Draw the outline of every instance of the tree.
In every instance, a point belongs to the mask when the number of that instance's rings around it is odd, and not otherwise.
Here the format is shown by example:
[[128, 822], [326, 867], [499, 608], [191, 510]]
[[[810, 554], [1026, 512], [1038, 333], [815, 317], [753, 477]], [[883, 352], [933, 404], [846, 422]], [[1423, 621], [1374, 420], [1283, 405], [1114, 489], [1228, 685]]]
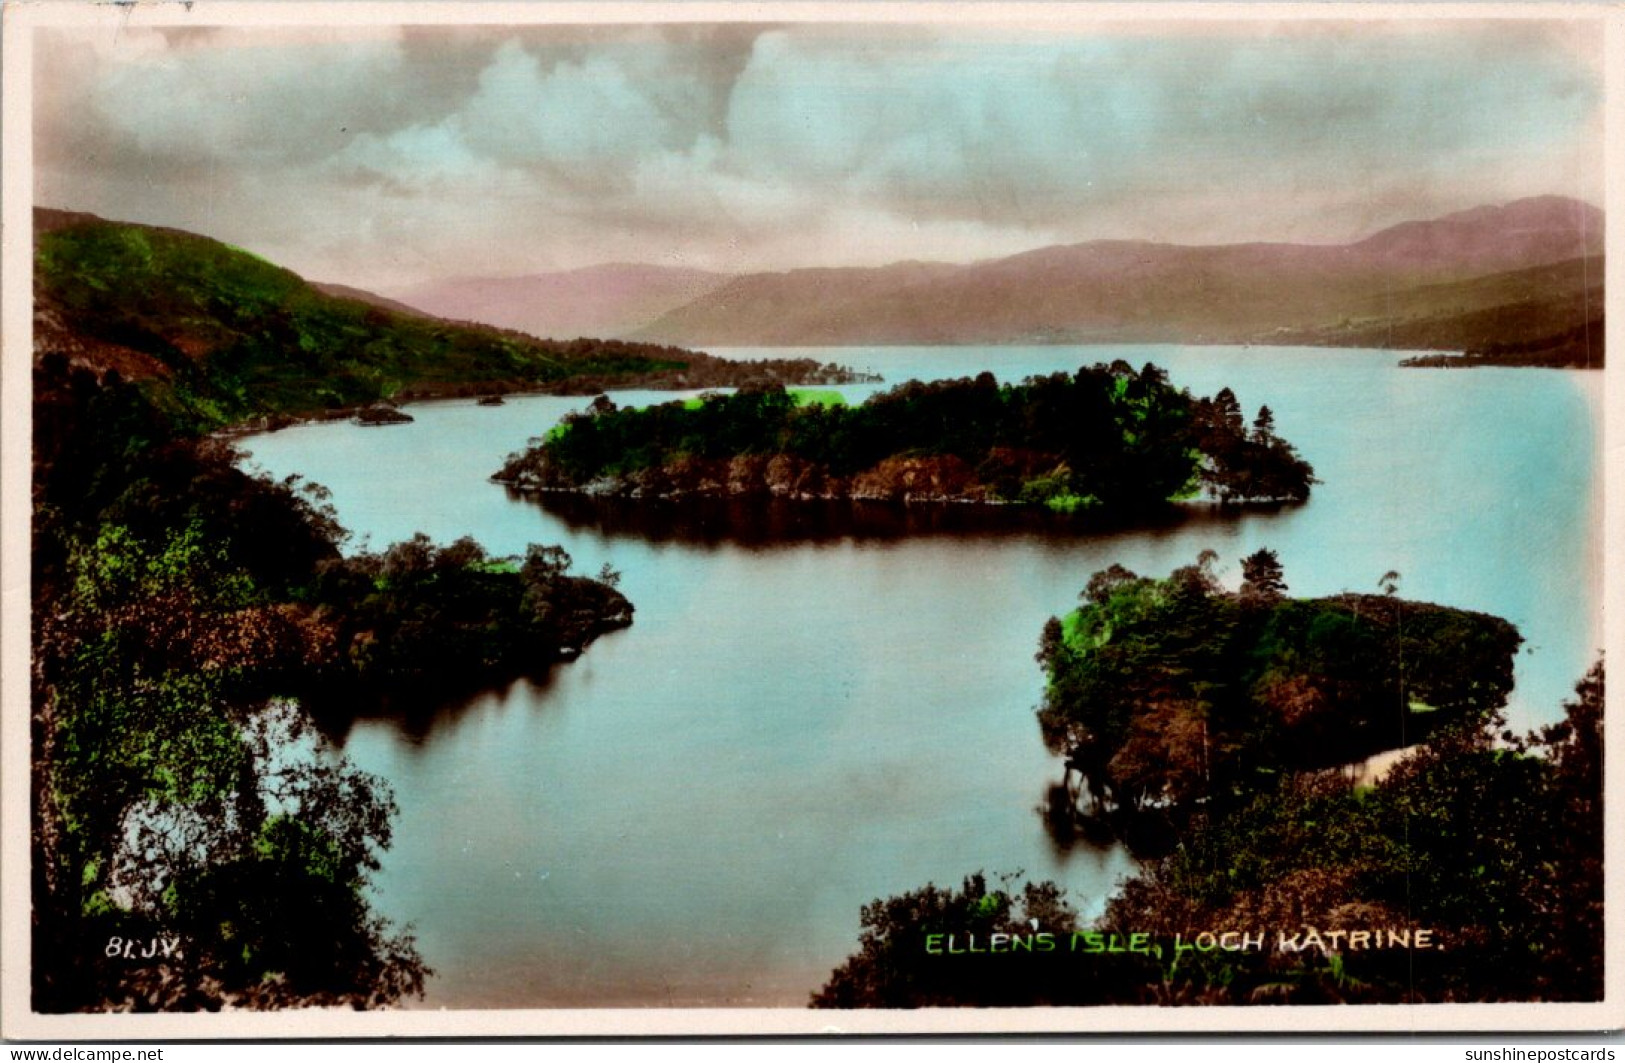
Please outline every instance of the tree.
[[1209, 756], [1208, 706], [1193, 700], [1169, 698], [1155, 700], [1134, 717], [1127, 738], [1107, 765], [1114, 789], [1137, 812], [1149, 803], [1183, 805], [1205, 796], [1210, 783]]
[[1241, 563], [1243, 579], [1240, 589], [1242, 600], [1256, 604], [1272, 604], [1284, 598], [1287, 586], [1284, 580], [1284, 571], [1277, 554], [1274, 550], [1263, 548], [1243, 559]]
[[1162, 580], [1140, 579], [1119, 568], [1094, 574], [1077, 611], [1045, 630], [1039, 657], [1047, 678], [1038, 721], [1047, 746], [1068, 758], [1068, 769], [1080, 771], [1100, 810], [1131, 825], [1135, 812], [1149, 808], [1175, 825], [1200, 808], [1242, 803], [1278, 782], [1281, 773], [1329, 767], [1416, 742], [1453, 723], [1479, 724], [1499, 709], [1512, 685], [1512, 660], [1521, 637], [1501, 618], [1387, 596], [1347, 595], [1305, 600], [1287, 599], [1278, 557], [1262, 549], [1243, 561], [1244, 582], [1239, 592], [1228, 593], [1213, 576], [1214, 558], [1208, 551]]
[[1268, 405], [1262, 405], [1255, 418], [1253, 426], [1253, 438], [1255, 442], [1267, 444], [1275, 440], [1275, 420], [1273, 412]]
[[336, 546], [342, 535], [319, 489], [251, 476], [236, 468], [228, 447], [187, 437], [144, 393], [109, 374], [104, 381], [47, 357], [38, 370], [34, 481], [36, 541], [32, 675], [32, 1005], [39, 1011], [194, 1009], [302, 1004], [381, 1005], [421, 992], [427, 970], [409, 935], [387, 927], [368, 902], [368, 882], [390, 837], [391, 795], [382, 781], [358, 771], [319, 738], [291, 699], [270, 697], [332, 653], [331, 625], [308, 604], [322, 571], [339, 564]]
[[113, 857], [114, 889], [130, 900], [129, 917], [151, 922], [153, 935], [175, 934], [186, 953], [171, 968], [134, 969], [124, 988], [137, 1008], [259, 1007], [315, 1004], [378, 1007], [421, 992], [429, 972], [409, 935], [393, 931], [369, 908], [364, 894], [390, 839], [390, 822], [396, 811], [387, 783], [334, 756], [295, 704], [279, 701], [247, 717], [240, 728], [249, 762], [242, 778], [251, 782], [228, 801], [236, 817], [215, 821], [197, 810], [140, 806], [127, 815], [126, 847]]
[[1059, 619], [1052, 617], [1045, 622], [1041, 634], [1039, 648], [1034, 659], [1047, 670], [1063, 647], [1064, 639], [1064, 629]]
[[859, 947], [811, 998], [813, 1008], [907, 1008], [953, 1006], [1020, 1006], [1080, 1002], [1103, 991], [1124, 968], [1115, 957], [1090, 957], [1101, 961], [1082, 965], [1070, 951], [1070, 935], [1078, 926], [1077, 915], [1055, 883], [1013, 885], [1014, 876], [1006, 876], [994, 890], [981, 872], [966, 877], [958, 890], [929, 885], [894, 897], [876, 900], [862, 907]]
[[1556, 852], [1549, 894], [1551, 909], [1548, 919], [1549, 995], [1560, 999], [1594, 1000], [1602, 998], [1604, 923], [1604, 746], [1605, 668], [1600, 658], [1577, 684], [1574, 698], [1564, 703], [1565, 720], [1544, 729], [1532, 745], [1552, 761], [1556, 827], [1552, 832]]
[[[149, 545], [120, 525], [106, 525], [92, 547], [71, 550], [57, 620], [41, 633], [36, 690], [34, 1005], [41, 1012], [128, 1007], [141, 1010], [306, 1003], [377, 1005], [420, 992], [427, 971], [408, 936], [392, 932], [371, 912], [366, 899], [368, 880], [389, 840], [393, 803], [386, 785], [335, 756], [291, 701], [258, 698], [262, 680], [299, 663], [312, 648], [284, 615], [257, 604], [260, 588], [229, 560], [232, 551], [185, 528]], [[133, 964], [114, 941], [176, 940], [180, 951]]]
[[1104, 605], [1117, 590], [1137, 582], [1141, 577], [1119, 564], [1114, 563], [1106, 569], [1098, 571], [1091, 577], [1084, 591], [1080, 597], [1091, 604]]
[[1214, 416], [1217, 424], [1231, 434], [1240, 435], [1243, 428], [1243, 415], [1241, 406], [1232, 390], [1227, 386], [1216, 393], [1213, 400]]

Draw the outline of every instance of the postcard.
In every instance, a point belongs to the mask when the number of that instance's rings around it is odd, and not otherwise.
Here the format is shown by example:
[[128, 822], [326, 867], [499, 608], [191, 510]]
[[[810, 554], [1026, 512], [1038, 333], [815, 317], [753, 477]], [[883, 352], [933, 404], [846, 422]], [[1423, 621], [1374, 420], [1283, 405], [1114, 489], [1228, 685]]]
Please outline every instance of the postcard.
[[1590, 1030], [1625, 1025], [1605, 786], [1621, 774], [1604, 740], [1604, 648], [1617, 644], [1616, 378], [1605, 371], [1621, 13], [1592, 5], [45, 3], [4, 7], [4, 1036], [31, 1039], [1052, 1031]]

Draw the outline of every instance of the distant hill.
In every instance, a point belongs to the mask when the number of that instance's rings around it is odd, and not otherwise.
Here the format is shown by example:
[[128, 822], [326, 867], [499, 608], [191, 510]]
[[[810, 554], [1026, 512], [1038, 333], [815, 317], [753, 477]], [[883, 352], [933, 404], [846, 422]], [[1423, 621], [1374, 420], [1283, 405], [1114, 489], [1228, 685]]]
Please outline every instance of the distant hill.
[[454, 278], [416, 286], [397, 293], [406, 302], [441, 317], [514, 329], [541, 337], [570, 338], [581, 336], [624, 337], [673, 309], [709, 294], [728, 280], [728, 276], [695, 269], [631, 264], [607, 264], [574, 270], [516, 277]]
[[1563, 197], [1547, 196], [1518, 200], [1503, 206], [1484, 206], [1426, 221], [1406, 222], [1384, 230], [1347, 248], [1351, 255], [1362, 262], [1406, 273], [1435, 271], [1442, 276], [1482, 275], [1599, 253], [1603, 245], [1604, 212], [1581, 201]]
[[841, 371], [807, 361], [736, 364], [678, 348], [610, 340], [545, 341], [516, 332], [457, 324], [379, 305], [361, 296], [336, 295], [250, 253], [194, 233], [106, 220], [88, 214], [35, 210], [34, 344], [36, 364], [117, 373], [140, 384], [175, 423], [203, 431], [259, 417], [277, 418], [359, 406], [384, 399], [536, 389], [590, 394], [611, 386], [682, 387], [737, 386], [752, 382], [821, 383], [843, 379]]
[[1339, 323], [1297, 333], [1282, 334], [1281, 341], [1310, 344], [1456, 351], [1511, 346], [1537, 348], [1551, 345], [1552, 336], [1591, 332], [1592, 356], [1580, 360], [1586, 364], [1602, 364], [1602, 330], [1588, 326], [1600, 318], [1604, 309], [1603, 258], [1570, 260], [1448, 284], [1424, 285], [1368, 298], [1355, 306]]
[[[1586, 303], [1601, 290], [1603, 232], [1602, 211], [1573, 199], [1542, 197], [1399, 225], [1346, 245], [1255, 244], [1191, 246], [1131, 241], [1103, 241], [1051, 247], [967, 265], [905, 263], [873, 269], [807, 269], [740, 276], [635, 332], [636, 338], [686, 344], [757, 345], [968, 344], [1128, 342], [1341, 342], [1352, 336], [1393, 338], [1391, 345], [1460, 349], [1484, 341], [1487, 324], [1551, 333], [1584, 321]], [[1521, 333], [1494, 337], [1502, 341], [1533, 338]]]
[[367, 290], [336, 283], [328, 283], [311, 281], [311, 286], [319, 292], [339, 298], [354, 300], [377, 308], [415, 317], [433, 319], [438, 316]]
[[1462, 354], [1439, 354], [1411, 357], [1400, 364], [1412, 367], [1535, 367], [1599, 369], [1605, 366], [1605, 317], [1599, 306], [1593, 317], [1560, 332], [1518, 340], [1494, 342], [1472, 347]]
[[752, 274], [732, 279], [707, 295], [666, 314], [633, 336], [691, 332], [711, 335], [710, 343], [723, 346], [776, 345], [839, 345], [871, 342], [950, 343], [975, 341], [957, 339], [955, 330], [939, 326], [932, 299], [936, 292], [973, 268], [951, 264], [907, 262], [875, 268], [810, 268], [781, 273]]

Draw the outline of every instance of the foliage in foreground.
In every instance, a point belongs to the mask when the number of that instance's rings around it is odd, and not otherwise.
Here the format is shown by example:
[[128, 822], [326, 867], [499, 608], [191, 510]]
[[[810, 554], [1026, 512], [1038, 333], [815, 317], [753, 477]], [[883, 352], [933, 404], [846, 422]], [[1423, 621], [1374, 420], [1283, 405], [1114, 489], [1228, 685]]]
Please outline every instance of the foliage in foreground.
[[445, 678], [470, 684], [513, 676], [574, 655], [598, 634], [630, 621], [630, 607], [609, 582], [574, 578], [562, 550], [534, 546], [525, 558], [492, 558], [469, 540], [439, 549], [420, 537], [375, 555], [340, 556], [340, 530], [319, 489], [246, 475], [227, 446], [181, 434], [135, 387], [46, 358], [36, 377], [34, 551], [33, 1004], [40, 1011], [192, 1009], [303, 1004], [384, 1005], [421, 991], [428, 972], [408, 932], [386, 925], [370, 907], [369, 880], [390, 840], [394, 803], [385, 781], [358, 770], [329, 747], [294, 697], [338, 699]]
[[[1176, 852], [1149, 864], [1123, 885], [1089, 935], [1076, 933], [1076, 916], [1053, 883], [990, 892], [979, 874], [957, 892], [931, 886], [864, 906], [859, 948], [812, 998], [814, 1007], [882, 1007], [1140, 1004], [1207, 1005], [1601, 1000], [1603, 970], [1603, 668], [1600, 660], [1579, 684], [1562, 723], [1531, 737], [1494, 739], [1495, 718], [1440, 733], [1373, 787], [1359, 787], [1339, 772], [1294, 773], [1234, 811], [1205, 813], [1191, 821]], [[1052, 951], [1022, 951], [1010, 939], [1043, 931], [1057, 943]], [[1368, 947], [1373, 935], [1408, 934], [1404, 947]], [[944, 949], [946, 935], [958, 936], [960, 953]], [[974, 939], [984, 952], [964, 951]]]

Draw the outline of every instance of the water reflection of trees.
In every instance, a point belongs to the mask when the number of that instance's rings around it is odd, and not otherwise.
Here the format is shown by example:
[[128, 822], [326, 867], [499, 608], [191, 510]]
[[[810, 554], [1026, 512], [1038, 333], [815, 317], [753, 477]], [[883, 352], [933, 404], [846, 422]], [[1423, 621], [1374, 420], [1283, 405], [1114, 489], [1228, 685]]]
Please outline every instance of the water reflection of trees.
[[558, 668], [567, 666], [558, 664], [535, 669], [514, 680], [434, 686], [344, 698], [318, 699], [306, 705], [322, 734], [339, 749], [345, 748], [358, 725], [382, 723], [399, 735], [407, 749], [418, 751], [449, 736], [457, 727], [494, 704], [505, 706], [516, 698], [527, 704], [539, 703], [554, 685]]
[[1275, 505], [1241, 508], [1204, 504], [1172, 506], [1130, 521], [1061, 514], [1031, 507], [962, 504], [763, 499], [687, 499], [675, 501], [553, 493], [531, 495], [509, 489], [510, 499], [532, 501], [572, 530], [591, 532], [612, 538], [705, 547], [729, 544], [757, 548], [777, 548], [848, 540], [890, 542], [913, 538], [1046, 539], [1084, 540], [1106, 538], [1130, 531], [1156, 538], [1203, 527], [1231, 527], [1248, 516], [1295, 510], [1297, 505]]

